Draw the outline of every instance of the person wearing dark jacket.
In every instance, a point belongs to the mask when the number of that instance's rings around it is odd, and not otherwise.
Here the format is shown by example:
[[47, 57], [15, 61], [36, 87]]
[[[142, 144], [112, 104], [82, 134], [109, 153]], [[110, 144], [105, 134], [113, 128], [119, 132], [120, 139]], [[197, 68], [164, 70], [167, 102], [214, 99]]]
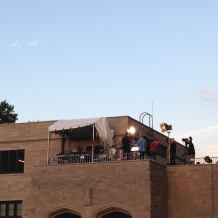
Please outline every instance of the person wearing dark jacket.
[[123, 152], [124, 153], [130, 153], [130, 147], [131, 143], [130, 139], [128, 135], [128, 132], [126, 132], [124, 137], [122, 138]]
[[174, 165], [176, 163], [175, 161], [176, 149], [176, 145], [175, 140], [173, 137], [170, 141], [170, 164]]
[[146, 149], [146, 155], [150, 156], [151, 157], [152, 156], [150, 150], [150, 145], [151, 143], [148, 137], [144, 136], [143, 137], [147, 142], [148, 145]]
[[190, 136], [188, 140], [189, 147], [188, 148], [189, 162], [189, 164], [193, 164], [194, 163], [195, 155], [195, 151], [194, 144], [192, 142], [192, 137]]

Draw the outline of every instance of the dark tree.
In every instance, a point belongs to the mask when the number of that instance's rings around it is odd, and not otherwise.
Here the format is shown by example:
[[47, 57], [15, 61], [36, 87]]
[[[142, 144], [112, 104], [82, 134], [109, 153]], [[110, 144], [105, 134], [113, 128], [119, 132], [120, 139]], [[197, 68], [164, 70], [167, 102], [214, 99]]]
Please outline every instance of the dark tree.
[[18, 118], [17, 119], [18, 114], [14, 113], [14, 107], [13, 105], [9, 105], [6, 101], [7, 100], [0, 102], [0, 124], [15, 123]]

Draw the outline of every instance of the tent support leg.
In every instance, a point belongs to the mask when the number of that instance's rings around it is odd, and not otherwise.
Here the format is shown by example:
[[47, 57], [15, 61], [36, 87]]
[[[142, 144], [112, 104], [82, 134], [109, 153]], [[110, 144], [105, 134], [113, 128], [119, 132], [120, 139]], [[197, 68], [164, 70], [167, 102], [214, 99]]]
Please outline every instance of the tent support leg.
[[50, 138], [51, 134], [52, 133], [48, 132], [48, 142], [47, 155], [47, 166], [49, 163], [49, 157], [50, 143]]
[[93, 136], [92, 149], [92, 162], [94, 162], [94, 131], [95, 125], [93, 123]]

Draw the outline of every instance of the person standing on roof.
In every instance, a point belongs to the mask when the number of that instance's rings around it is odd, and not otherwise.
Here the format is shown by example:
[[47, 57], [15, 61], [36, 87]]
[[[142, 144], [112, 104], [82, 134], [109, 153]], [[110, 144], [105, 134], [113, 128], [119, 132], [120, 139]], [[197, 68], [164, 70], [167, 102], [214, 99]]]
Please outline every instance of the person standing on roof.
[[140, 154], [140, 159], [144, 159], [144, 154], [145, 156], [146, 149], [148, 146], [147, 142], [141, 135], [140, 133], [139, 135], [140, 137], [138, 141], [137, 140], [137, 145], [139, 148], [139, 150], [138, 150]]
[[130, 147], [131, 143], [130, 139], [128, 135], [128, 133], [127, 131], [122, 139], [123, 151], [123, 153], [130, 153]]
[[172, 165], [176, 164], [175, 160], [176, 152], [176, 145], [175, 140], [173, 137], [170, 141], [170, 164]]
[[156, 155], [159, 145], [158, 140], [156, 137], [151, 144], [150, 147], [150, 152], [151, 152], [154, 159], [156, 160]]
[[188, 139], [189, 148], [188, 149], [189, 160], [189, 164], [194, 164], [195, 156], [195, 151], [194, 144], [192, 143], [192, 139], [191, 135]]

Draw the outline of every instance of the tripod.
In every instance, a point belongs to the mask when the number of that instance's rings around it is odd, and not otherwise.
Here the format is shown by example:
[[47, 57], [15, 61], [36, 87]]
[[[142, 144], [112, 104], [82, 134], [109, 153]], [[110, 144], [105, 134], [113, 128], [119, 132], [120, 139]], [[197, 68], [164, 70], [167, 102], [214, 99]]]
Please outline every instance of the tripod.
[[183, 151], [182, 157], [180, 161], [180, 165], [183, 160], [185, 165], [187, 162], [188, 149], [187, 144], [186, 144], [184, 152]]

